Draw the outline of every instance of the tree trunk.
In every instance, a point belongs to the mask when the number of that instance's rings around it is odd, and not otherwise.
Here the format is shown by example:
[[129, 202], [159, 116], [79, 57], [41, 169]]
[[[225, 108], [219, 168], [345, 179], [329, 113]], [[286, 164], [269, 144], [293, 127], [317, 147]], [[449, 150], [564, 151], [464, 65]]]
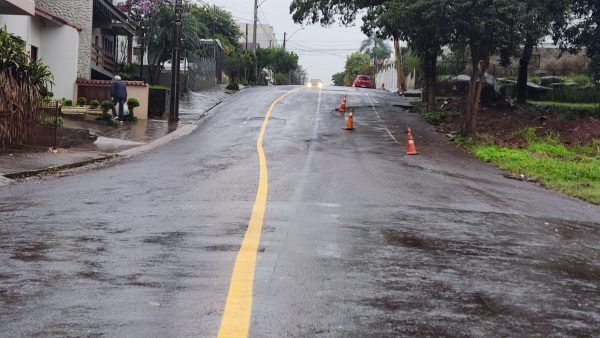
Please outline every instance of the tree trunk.
[[517, 85], [517, 102], [520, 104], [527, 104], [528, 74], [528, 69], [533, 52], [533, 49], [535, 45], [535, 40], [528, 36], [526, 40], [525, 44], [521, 58], [519, 62], [519, 71]]
[[463, 120], [462, 132], [472, 132], [476, 131], [479, 106], [481, 94], [485, 81], [485, 75], [489, 65], [490, 56], [486, 56], [483, 60], [473, 57], [472, 62], [473, 71], [472, 74], [467, 97], [466, 108]]
[[422, 101], [429, 106], [435, 105], [435, 101], [436, 93], [435, 88], [437, 72], [437, 58], [438, 54], [437, 51], [431, 50], [424, 55], [423, 60], [424, 87], [422, 95]]
[[398, 92], [405, 92], [407, 88], [406, 87], [406, 82], [404, 72], [404, 67], [403, 59], [400, 46], [400, 42], [398, 38], [394, 37], [394, 46], [396, 55], [396, 59], [397, 81]]

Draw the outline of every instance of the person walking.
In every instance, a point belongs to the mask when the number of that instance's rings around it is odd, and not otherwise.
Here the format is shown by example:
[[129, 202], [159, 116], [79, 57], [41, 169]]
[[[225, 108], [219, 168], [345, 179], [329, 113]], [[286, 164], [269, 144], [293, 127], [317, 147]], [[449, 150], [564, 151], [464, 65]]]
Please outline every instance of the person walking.
[[[124, 106], [127, 99], [127, 93], [126, 84], [122, 80], [120, 76], [116, 75], [112, 81], [111, 92], [111, 99], [114, 104], [112, 111], [114, 119], [118, 119], [123, 122], [124, 116]], [[116, 109], [118, 104], [118, 116]]]

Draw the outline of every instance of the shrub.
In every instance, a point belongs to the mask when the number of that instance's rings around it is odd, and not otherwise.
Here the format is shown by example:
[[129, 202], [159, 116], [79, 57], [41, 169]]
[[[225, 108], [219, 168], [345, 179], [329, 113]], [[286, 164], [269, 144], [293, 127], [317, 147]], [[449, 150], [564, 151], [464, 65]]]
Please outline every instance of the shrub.
[[68, 99], [64, 101], [64, 106], [68, 107], [72, 107], [73, 105], [73, 101]]
[[563, 79], [567, 82], [574, 82], [578, 84], [580, 86], [586, 86], [590, 84], [591, 82], [591, 77], [585, 74], [572, 74], [574, 75], [565, 76]]
[[113, 109], [114, 105], [113, 101], [105, 100], [100, 105], [101, 108], [103, 113], [107, 113], [109, 111]]
[[135, 108], [140, 106], [140, 103], [138, 99], [134, 98], [129, 98], [127, 101], [127, 105], [129, 109], [129, 113], [125, 118], [129, 121], [136, 123], [137, 122], [137, 118], [134, 115], [134, 110]]
[[53, 127], [56, 126], [60, 128], [64, 127], [64, 119], [61, 117], [45, 117], [41, 122], [42, 125], [51, 126]]
[[432, 108], [422, 111], [421, 114], [422, 118], [427, 122], [434, 125], [438, 125], [447, 120], [445, 119], [459, 115], [457, 113], [450, 111], [444, 111], [440, 109]]
[[135, 108], [140, 106], [139, 100], [135, 98], [130, 98], [127, 100], [127, 104], [131, 111], [132, 110]]
[[98, 100], [91, 100], [90, 102], [90, 106], [92, 109], [96, 109], [98, 108], [100, 104]]
[[226, 86], [226, 90], [235, 91], [239, 91], [239, 85], [236, 83], [231, 83]]
[[77, 102], [78, 106], [85, 106], [87, 102], [87, 101], [85, 97], [82, 97], [78, 98]]
[[276, 73], [275, 76], [275, 83], [278, 85], [288, 85], [290, 84], [289, 77], [284, 74], [280, 73]]

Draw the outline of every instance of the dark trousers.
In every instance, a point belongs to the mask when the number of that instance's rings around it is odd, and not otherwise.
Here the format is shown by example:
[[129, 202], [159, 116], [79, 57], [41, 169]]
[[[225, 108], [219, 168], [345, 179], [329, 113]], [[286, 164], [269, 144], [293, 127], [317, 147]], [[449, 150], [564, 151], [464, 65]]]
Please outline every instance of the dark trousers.
[[[123, 118], [124, 110], [125, 99], [123, 98], [114, 98], [113, 100], [114, 106], [112, 109], [113, 116], [116, 117], [118, 116], [120, 118], [118, 119], [122, 119]], [[118, 104], [118, 114], [117, 116], [117, 111], [116, 110]]]

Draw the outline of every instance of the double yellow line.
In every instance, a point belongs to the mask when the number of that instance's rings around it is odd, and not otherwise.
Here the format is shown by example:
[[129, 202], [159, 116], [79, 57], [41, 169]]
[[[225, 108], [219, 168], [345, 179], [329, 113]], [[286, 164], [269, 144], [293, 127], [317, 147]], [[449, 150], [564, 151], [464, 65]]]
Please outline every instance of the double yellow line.
[[257, 255], [263, 224], [268, 192], [268, 176], [267, 167], [263, 145], [263, 140], [271, 114], [280, 101], [293, 92], [292, 90], [276, 99], [271, 105], [264, 119], [257, 143], [257, 149], [259, 157], [260, 169], [258, 189], [250, 221], [235, 262], [227, 298], [225, 309], [219, 330], [218, 337], [225, 338], [243, 338], [248, 336], [251, 318], [253, 295], [253, 286]]

